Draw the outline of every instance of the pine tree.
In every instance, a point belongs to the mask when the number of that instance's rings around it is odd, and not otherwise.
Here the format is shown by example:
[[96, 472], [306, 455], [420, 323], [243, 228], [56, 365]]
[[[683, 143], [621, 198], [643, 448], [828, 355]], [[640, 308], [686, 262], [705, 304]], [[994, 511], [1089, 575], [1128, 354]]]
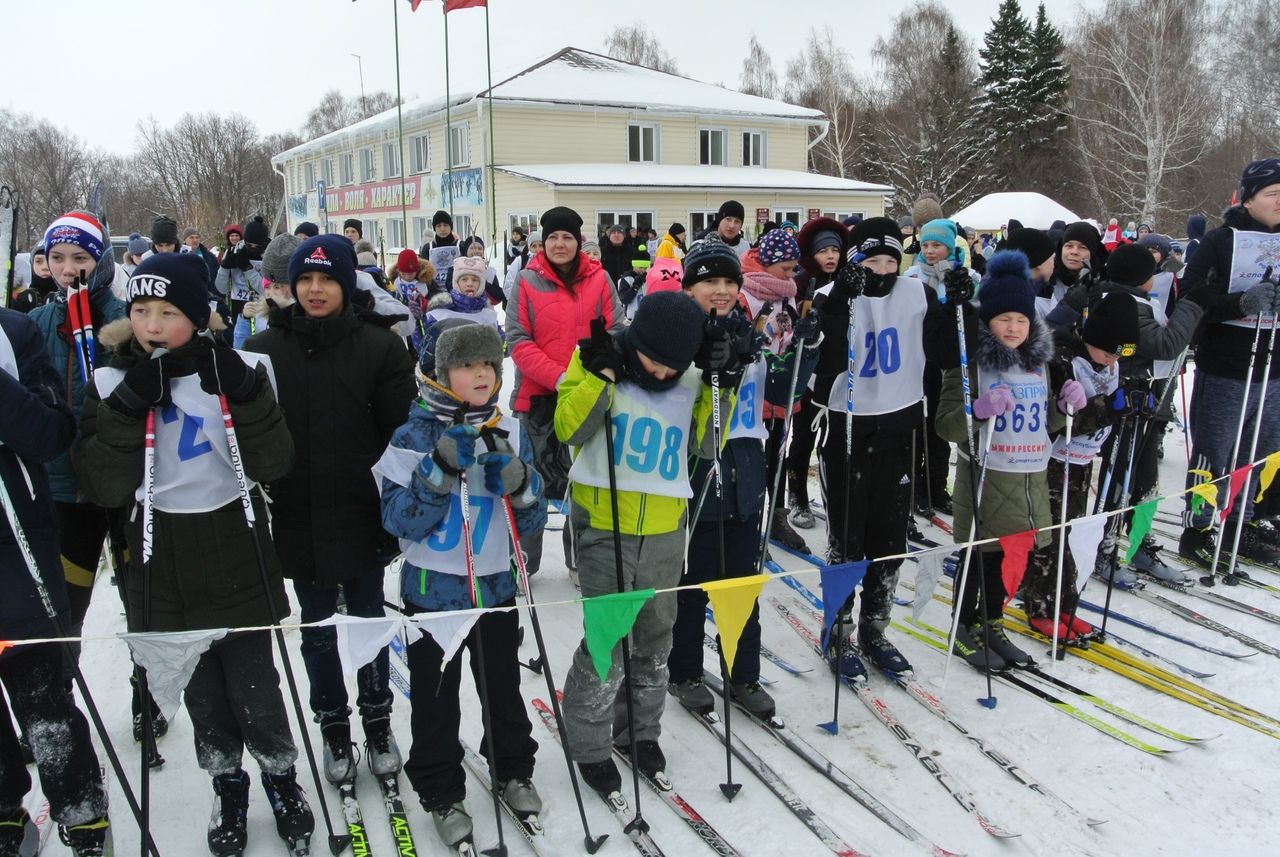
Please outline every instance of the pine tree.
[[1065, 44], [1062, 35], [1047, 19], [1044, 2], [1038, 8], [1035, 23], [1030, 35], [1026, 78], [1027, 120], [1025, 137], [1019, 142], [1022, 149], [1040, 149], [1051, 145], [1057, 136], [1066, 130], [1065, 100], [1069, 84], [1069, 70], [1063, 59]]
[[978, 50], [980, 75], [976, 83], [980, 90], [975, 105], [986, 126], [985, 144], [989, 153], [1000, 159], [1016, 150], [1017, 142], [1025, 130], [1028, 89], [1027, 75], [1031, 32], [1030, 26], [1022, 14], [1018, 0], [1002, 0], [996, 17], [984, 37], [984, 45]]

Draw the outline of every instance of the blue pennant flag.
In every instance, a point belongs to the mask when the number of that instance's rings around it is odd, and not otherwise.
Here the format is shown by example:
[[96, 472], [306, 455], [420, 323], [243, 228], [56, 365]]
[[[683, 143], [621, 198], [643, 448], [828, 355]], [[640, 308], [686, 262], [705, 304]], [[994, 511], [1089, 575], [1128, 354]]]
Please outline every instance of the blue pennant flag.
[[835, 623], [837, 614], [863, 579], [869, 567], [869, 560], [825, 566], [820, 569], [821, 583], [823, 594], [824, 624], [823, 635], [824, 641], [828, 631]]

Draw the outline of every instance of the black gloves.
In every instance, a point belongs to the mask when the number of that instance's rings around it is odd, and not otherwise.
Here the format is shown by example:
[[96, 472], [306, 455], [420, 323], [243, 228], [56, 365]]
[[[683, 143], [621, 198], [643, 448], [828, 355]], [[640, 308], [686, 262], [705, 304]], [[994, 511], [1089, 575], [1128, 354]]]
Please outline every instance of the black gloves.
[[920, 242], [917, 236], [913, 235], [910, 241], [903, 250], [904, 254], [916, 256], [920, 254], [921, 250]]
[[855, 298], [861, 295], [865, 289], [867, 280], [867, 269], [858, 263], [850, 261], [841, 270], [836, 279], [836, 283], [833, 289], [833, 297], [837, 296], [844, 299]]
[[[597, 318], [590, 321], [591, 336], [578, 342], [580, 360], [585, 369], [607, 381], [616, 381], [622, 378], [626, 370], [626, 358], [615, 338], [608, 332], [603, 318]], [[610, 378], [603, 373], [609, 369], [614, 377]]]
[[694, 360], [695, 366], [709, 372], [720, 372], [731, 371], [740, 365], [739, 351], [736, 334], [740, 334], [733, 316], [718, 318], [713, 311], [704, 326], [703, 340]]
[[945, 290], [946, 302], [953, 305], [959, 304], [969, 301], [974, 296], [974, 289], [973, 280], [967, 268], [957, 267], [948, 272], [943, 280]]
[[120, 413], [135, 418], [141, 418], [151, 408], [167, 405], [171, 399], [169, 385], [170, 373], [167, 359], [163, 355], [149, 359], [141, 360], [126, 372], [124, 377], [103, 403]]
[[225, 394], [229, 401], [240, 403], [252, 400], [257, 394], [259, 381], [256, 371], [234, 350], [224, 345], [214, 345], [200, 353], [196, 360], [196, 370], [199, 376], [201, 389], [211, 395]]

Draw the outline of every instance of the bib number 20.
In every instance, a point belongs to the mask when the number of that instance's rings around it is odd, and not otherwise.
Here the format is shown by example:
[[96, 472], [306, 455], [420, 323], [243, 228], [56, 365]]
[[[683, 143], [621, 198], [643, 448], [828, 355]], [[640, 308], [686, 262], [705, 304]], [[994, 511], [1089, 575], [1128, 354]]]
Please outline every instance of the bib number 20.
[[621, 466], [625, 460], [627, 466], [637, 473], [644, 474], [656, 471], [663, 480], [675, 480], [679, 474], [684, 432], [679, 426], [668, 426], [664, 433], [661, 422], [651, 417], [640, 417], [631, 422], [629, 414], [616, 414], [612, 420], [615, 466]]
[[878, 333], [874, 331], [867, 331], [865, 335], [864, 347], [866, 355], [859, 377], [870, 378], [876, 377], [878, 372], [887, 375], [895, 372], [901, 367], [901, 353], [897, 328], [888, 327]]

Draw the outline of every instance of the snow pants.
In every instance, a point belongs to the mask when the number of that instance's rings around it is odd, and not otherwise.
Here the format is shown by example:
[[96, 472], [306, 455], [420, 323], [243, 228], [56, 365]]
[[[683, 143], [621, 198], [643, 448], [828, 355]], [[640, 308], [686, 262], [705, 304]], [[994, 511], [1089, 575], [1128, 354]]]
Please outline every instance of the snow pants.
[[246, 747], [263, 772], [277, 774], [287, 771], [298, 757], [280, 688], [280, 679], [274, 663], [271, 631], [254, 631], [231, 635], [215, 643], [201, 657], [185, 690], [185, 704], [192, 721], [197, 761], [200, 768], [212, 776], [235, 772], [241, 768], [243, 753]]
[[[463, 658], [460, 650], [441, 672], [442, 649], [428, 633], [407, 649], [412, 693], [411, 706], [412, 743], [404, 771], [425, 809], [441, 808], [464, 799], [466, 792], [466, 775], [463, 765], [464, 751], [459, 739], [461, 719], [459, 696]], [[528, 709], [520, 693], [518, 614], [514, 612], [485, 613], [472, 628], [462, 646], [469, 651], [471, 673], [479, 694], [482, 680], [489, 704], [486, 710], [493, 728], [494, 764], [499, 781], [532, 777], [537, 744], [532, 737]], [[488, 759], [490, 738], [486, 733], [477, 750]], [[515, 606], [514, 598], [498, 607]], [[480, 636], [483, 644], [483, 660], [480, 654]]]
[[805, 391], [800, 400], [800, 409], [792, 418], [791, 438], [788, 446], [786, 462], [787, 470], [786, 474], [789, 500], [792, 507], [805, 508], [809, 507], [808, 479], [810, 462], [812, 458], [817, 438], [814, 422], [820, 410], [812, 403], [812, 391]]
[[[576, 762], [601, 762], [611, 756], [611, 744], [628, 745], [629, 739], [621, 643], [615, 646], [606, 680], [600, 681], [584, 640], [574, 651], [573, 661], [565, 681], [563, 707], [571, 756]], [[631, 676], [636, 740], [657, 740], [661, 734], [660, 719], [664, 710], [668, 675], [667, 661], [672, 645], [672, 630], [676, 613], [675, 593], [656, 594], [639, 612], [630, 634]], [[621, 535], [624, 589], [670, 588], [680, 583], [686, 536], [684, 525], [671, 532], [654, 535]], [[587, 513], [573, 510], [578, 534], [578, 570], [582, 596], [589, 597], [618, 592], [612, 531], [589, 528]]]
[[[1216, 478], [1226, 475], [1230, 470], [1248, 463], [1253, 430], [1263, 385], [1259, 382], [1249, 385], [1243, 433], [1236, 462], [1230, 461], [1246, 386], [1244, 379], [1230, 379], [1198, 371], [1189, 406], [1189, 419], [1192, 442], [1192, 469], [1210, 470]], [[1280, 379], [1270, 379], [1266, 385], [1266, 396], [1255, 459], [1260, 459], [1280, 449]], [[1193, 495], [1188, 494], [1183, 524], [1188, 527], [1209, 528], [1215, 509], [1205, 503], [1197, 515], [1192, 514], [1190, 501]], [[1237, 497], [1228, 524], [1229, 528], [1242, 509], [1246, 521], [1252, 520], [1254, 498], [1257, 494], [1258, 480], [1256, 471], [1247, 497]], [[1188, 474], [1186, 488], [1194, 485], [1201, 478]], [[1219, 497], [1226, 497], [1226, 480], [1219, 483]]]
[[[60, 645], [47, 643], [16, 647], [0, 660], [0, 678], [19, 726], [28, 737], [45, 797], [49, 801], [51, 817], [61, 825], [79, 824], [99, 818], [107, 812], [107, 796], [102, 787], [100, 769], [90, 737], [88, 723], [62, 684], [63, 650]], [[17, 811], [32, 785], [4, 696], [0, 694], [0, 815]]]

